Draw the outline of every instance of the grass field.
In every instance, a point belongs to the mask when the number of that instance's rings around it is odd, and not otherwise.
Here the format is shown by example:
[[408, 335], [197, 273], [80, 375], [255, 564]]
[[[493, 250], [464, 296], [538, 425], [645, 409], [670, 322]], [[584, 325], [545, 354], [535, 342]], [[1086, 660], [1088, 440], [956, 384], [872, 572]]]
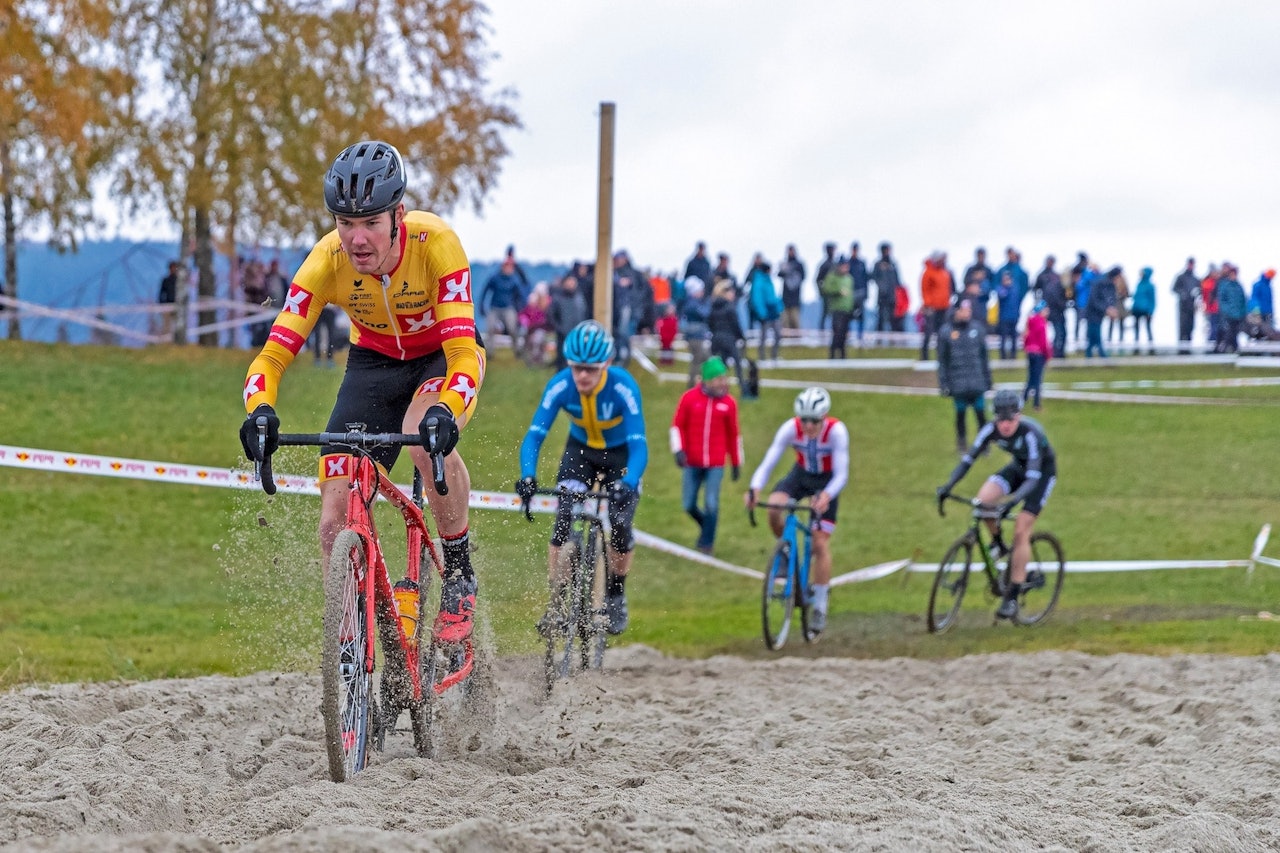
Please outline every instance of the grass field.
[[[320, 604], [315, 534], [317, 499], [0, 468], [0, 687], [25, 682], [181, 676], [315, 666]], [[1200, 406], [1048, 400], [1039, 418], [1059, 454], [1060, 483], [1040, 524], [1060, 535], [1070, 559], [1244, 559], [1263, 523], [1280, 523], [1280, 387], [1133, 389], [1133, 393], [1212, 397], [1225, 404]], [[1249, 576], [1244, 570], [1172, 571], [1068, 576], [1061, 607], [1047, 624], [1032, 629], [992, 628], [988, 603], [978, 596], [956, 630], [940, 638], [925, 633], [923, 614], [930, 578], [905, 574], [834, 590], [829, 630], [817, 647], [789, 646], [789, 654], [952, 656], [982, 651], [1068, 648], [1097, 653], [1121, 651], [1263, 653], [1280, 647], [1280, 623], [1248, 617], [1280, 609], [1280, 570], [1262, 567]], [[0, 443], [225, 467], [243, 464], [235, 432], [242, 418], [240, 391], [250, 353], [192, 348], [113, 349], [0, 342]], [[965, 525], [961, 515], [938, 519], [931, 496], [955, 463], [949, 402], [935, 397], [838, 392], [833, 412], [850, 426], [853, 463], [833, 544], [837, 572], [910, 556], [932, 563]], [[680, 655], [737, 654], [762, 657], [757, 582], [641, 549], [631, 584], [632, 627], [625, 638]], [[473, 512], [482, 607], [500, 653], [526, 653], [536, 648], [532, 626], [544, 601], [547, 516], [530, 525], [515, 512]], [[476, 488], [509, 490], [517, 474], [517, 447], [548, 374], [526, 369], [502, 351], [492, 359], [476, 418], [461, 443]], [[668, 420], [683, 387], [640, 373], [652, 450], [636, 525], [682, 544], [691, 544], [696, 530], [679, 507], [680, 477], [665, 448]], [[289, 370], [279, 407], [286, 432], [321, 429], [341, 376], [303, 360]], [[1049, 372], [1048, 382], [1141, 383], [1276, 375], [1215, 365], [1128, 367], [1115, 359], [1111, 365]], [[766, 531], [749, 527], [739, 499], [744, 483], [725, 482], [717, 555], [736, 564], [761, 568], [772, 545]], [[760, 399], [741, 405], [750, 472], [790, 406], [794, 391], [765, 389]], [[932, 385], [928, 372], [843, 370], [779, 376], [823, 382]], [[277, 470], [313, 473], [313, 455], [299, 448], [281, 454]], [[549, 480], [563, 441], [562, 423], [547, 441], [541, 474]], [[983, 460], [962, 486], [975, 487], [1000, 460]], [[997, 382], [1021, 380], [1020, 370], [997, 373]], [[400, 483], [410, 478], [403, 462], [394, 473]]]

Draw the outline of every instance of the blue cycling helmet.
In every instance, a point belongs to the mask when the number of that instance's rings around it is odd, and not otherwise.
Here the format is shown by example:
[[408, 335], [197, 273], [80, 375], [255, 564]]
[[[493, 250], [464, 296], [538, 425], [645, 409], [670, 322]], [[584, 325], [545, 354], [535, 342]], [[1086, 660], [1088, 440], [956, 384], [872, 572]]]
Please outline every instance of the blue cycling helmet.
[[593, 320], [588, 320], [580, 323], [571, 330], [565, 339], [563, 347], [564, 357], [568, 363], [588, 365], [603, 364], [614, 356], [614, 344], [612, 336], [601, 324]]

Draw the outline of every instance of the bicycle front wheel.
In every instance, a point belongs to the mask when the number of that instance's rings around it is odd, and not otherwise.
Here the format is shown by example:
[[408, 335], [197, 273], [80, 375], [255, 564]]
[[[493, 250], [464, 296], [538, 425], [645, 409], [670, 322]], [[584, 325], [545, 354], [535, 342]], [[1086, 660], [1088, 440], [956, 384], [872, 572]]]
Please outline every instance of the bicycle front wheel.
[[790, 546], [786, 541], [778, 543], [765, 573], [762, 598], [762, 621], [764, 641], [770, 650], [779, 650], [785, 644], [795, 604], [794, 582], [790, 572]]
[[1061, 545], [1055, 536], [1048, 532], [1034, 532], [1030, 538], [1031, 555], [1027, 568], [1027, 576], [1019, 596], [1019, 607], [1016, 620], [1019, 624], [1032, 625], [1044, 620], [1056, 606], [1065, 576], [1065, 561]]
[[584, 618], [579, 582], [584, 546], [579, 530], [573, 532], [562, 548], [562, 558], [567, 557], [569, 572], [569, 581], [563, 588], [553, 589], [546, 613], [539, 624], [539, 630], [545, 640], [544, 676], [547, 695], [551, 694], [555, 681], [572, 675], [574, 663], [574, 645], [578, 638], [580, 621]]
[[935, 575], [928, 604], [927, 625], [930, 633], [941, 633], [950, 628], [957, 619], [962, 603], [972, 562], [974, 544], [970, 536], [966, 535], [955, 541], [945, 554]]
[[593, 526], [587, 537], [586, 546], [579, 568], [578, 588], [580, 592], [582, 617], [579, 623], [579, 633], [581, 640], [581, 665], [583, 670], [602, 669], [607, 635], [604, 602], [605, 559], [602, 531]]
[[325, 583], [325, 608], [323, 617], [322, 658], [322, 714], [325, 726], [327, 751], [331, 778], [338, 782], [347, 781], [366, 766], [372, 733], [371, 714], [373, 674], [365, 669], [365, 653], [369, 646], [365, 613], [366, 603], [360, 581], [367, 569], [363, 541], [355, 531], [347, 529], [341, 532], [335, 540], [331, 553]]

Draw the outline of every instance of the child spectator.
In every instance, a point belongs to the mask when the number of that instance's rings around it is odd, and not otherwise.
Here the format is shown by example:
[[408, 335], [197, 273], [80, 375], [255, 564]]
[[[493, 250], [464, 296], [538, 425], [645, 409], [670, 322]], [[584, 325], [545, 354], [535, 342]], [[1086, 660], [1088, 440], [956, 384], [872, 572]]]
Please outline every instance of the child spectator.
[[674, 364], [674, 345], [679, 329], [679, 325], [676, 308], [674, 302], [665, 302], [662, 307], [660, 317], [655, 323], [660, 343], [660, 364], [667, 366]]
[[525, 363], [534, 366], [540, 366], [546, 363], [548, 346], [551, 341], [554, 328], [547, 314], [551, 301], [548, 285], [544, 282], [539, 282], [533, 289], [526, 304], [519, 313], [518, 318], [524, 344], [522, 354]]

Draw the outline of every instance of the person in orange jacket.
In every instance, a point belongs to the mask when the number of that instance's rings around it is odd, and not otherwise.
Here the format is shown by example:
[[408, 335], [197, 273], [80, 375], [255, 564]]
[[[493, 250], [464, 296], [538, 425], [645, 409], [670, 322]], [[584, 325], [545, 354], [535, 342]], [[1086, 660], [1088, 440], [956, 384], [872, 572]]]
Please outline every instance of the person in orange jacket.
[[925, 260], [920, 284], [922, 299], [923, 324], [920, 360], [928, 360], [930, 339], [937, 335], [939, 329], [945, 321], [955, 288], [954, 280], [946, 266], [946, 254], [940, 251], [936, 251]]

